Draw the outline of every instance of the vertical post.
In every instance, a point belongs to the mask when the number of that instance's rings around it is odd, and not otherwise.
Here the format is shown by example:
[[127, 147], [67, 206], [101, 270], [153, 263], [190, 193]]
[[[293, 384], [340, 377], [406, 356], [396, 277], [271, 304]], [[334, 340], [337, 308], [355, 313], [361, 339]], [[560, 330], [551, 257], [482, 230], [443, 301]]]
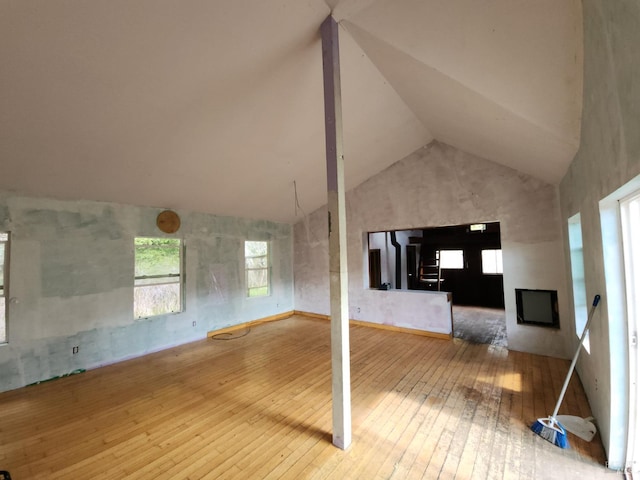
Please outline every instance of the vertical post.
[[330, 15], [321, 25], [324, 90], [326, 151], [328, 202], [330, 297], [331, 313], [332, 396], [333, 428], [333, 445], [345, 450], [351, 443], [351, 405], [348, 296], [346, 219], [343, 144], [338, 33], [338, 24]]

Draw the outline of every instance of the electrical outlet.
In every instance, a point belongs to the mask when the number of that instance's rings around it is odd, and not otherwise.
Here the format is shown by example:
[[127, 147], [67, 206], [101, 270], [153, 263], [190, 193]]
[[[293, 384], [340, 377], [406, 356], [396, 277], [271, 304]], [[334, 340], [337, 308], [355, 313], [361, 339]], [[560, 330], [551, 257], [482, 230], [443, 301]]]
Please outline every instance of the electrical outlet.
[[77, 354], [79, 351], [79, 346], [74, 346], [72, 349], [72, 354]]
[[193, 327], [197, 326], [196, 325], [196, 321], [193, 321], [192, 324]]
[[360, 307], [357, 307], [357, 313], [360, 313], [361, 310]]

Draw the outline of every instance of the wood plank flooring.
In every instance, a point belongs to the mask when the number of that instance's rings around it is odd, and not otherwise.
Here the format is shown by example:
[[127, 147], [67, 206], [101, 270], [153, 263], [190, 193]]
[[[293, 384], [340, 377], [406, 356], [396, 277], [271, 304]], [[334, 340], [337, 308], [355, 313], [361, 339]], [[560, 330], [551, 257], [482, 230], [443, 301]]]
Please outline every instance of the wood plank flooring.
[[[10, 470], [13, 479], [264, 479], [469, 479], [620, 478], [603, 466], [605, 459], [598, 435], [591, 444], [570, 435], [571, 450], [559, 449], [529, 431], [530, 422], [551, 412], [569, 362], [454, 339], [449, 341], [358, 326], [351, 326], [353, 445], [344, 452], [331, 445], [330, 329], [327, 321], [296, 317], [255, 327], [246, 335], [227, 341], [208, 339], [133, 360], [0, 395], [0, 470]], [[580, 382], [573, 378], [562, 413], [590, 415]]]

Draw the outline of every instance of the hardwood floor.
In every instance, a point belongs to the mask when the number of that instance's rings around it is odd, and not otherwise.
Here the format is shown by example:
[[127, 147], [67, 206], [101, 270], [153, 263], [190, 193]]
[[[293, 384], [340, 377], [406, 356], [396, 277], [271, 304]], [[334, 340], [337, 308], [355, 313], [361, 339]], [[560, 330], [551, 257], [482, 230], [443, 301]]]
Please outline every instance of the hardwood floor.
[[[245, 336], [226, 341], [209, 339], [88, 372], [0, 394], [0, 470], [10, 470], [13, 479], [196, 479], [205, 478], [370, 479], [601, 478], [610, 480], [619, 476], [604, 468], [604, 453], [598, 435], [590, 444], [570, 435], [571, 449], [561, 450], [529, 431], [529, 423], [551, 412], [569, 362], [510, 351], [497, 346], [475, 344], [457, 339], [449, 341], [358, 326], [351, 326], [353, 445], [344, 452], [331, 445], [330, 323], [297, 316], [255, 327]], [[582, 386], [573, 378], [561, 413], [590, 415]]]

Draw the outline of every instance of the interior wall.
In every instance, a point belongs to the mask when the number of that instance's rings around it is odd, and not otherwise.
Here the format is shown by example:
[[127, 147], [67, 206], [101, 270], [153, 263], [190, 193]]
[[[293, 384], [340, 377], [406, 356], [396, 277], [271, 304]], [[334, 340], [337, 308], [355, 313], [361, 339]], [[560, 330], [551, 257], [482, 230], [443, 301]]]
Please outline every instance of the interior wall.
[[[626, 426], [623, 419], [624, 411], [619, 406], [621, 384], [615, 380], [625, 361], [618, 358], [623, 338], [617, 338], [615, 332], [624, 331], [618, 323], [626, 321], [620, 316], [610, 316], [606, 297], [605, 262], [613, 260], [604, 257], [599, 201], [638, 175], [640, 170], [640, 55], [640, 5], [636, 0], [583, 0], [584, 29], [584, 92], [581, 139], [580, 148], [560, 186], [561, 209], [565, 233], [568, 239], [568, 219], [579, 212], [582, 224], [585, 281], [588, 300], [598, 293], [604, 295], [590, 334], [591, 355], [580, 355], [578, 370], [598, 424], [610, 465], [616, 468], [624, 464]], [[568, 241], [565, 245], [566, 270], [570, 273]], [[577, 337], [572, 335], [573, 348], [577, 348]]]
[[[571, 332], [564, 267], [564, 256], [557, 187], [493, 162], [464, 152], [445, 144], [432, 142], [347, 193], [347, 214], [350, 316], [354, 319], [372, 321], [382, 312], [399, 319], [415, 314], [407, 307], [401, 306], [392, 312], [386, 311], [383, 296], [364, 287], [367, 269], [363, 252], [363, 240], [368, 232], [500, 221], [504, 267], [505, 306], [509, 345], [511, 349], [561, 357], [568, 357], [566, 336]], [[295, 306], [299, 310], [329, 314], [328, 245], [326, 206], [300, 220], [294, 227]], [[517, 324], [514, 288], [549, 289], [558, 291], [561, 329], [555, 329]]]
[[[0, 390], [8, 390], [83, 368], [87, 369], [203, 338], [208, 331], [264, 317], [293, 309], [292, 230], [290, 225], [181, 211], [181, 229], [174, 235], [161, 234], [154, 222], [161, 209], [82, 201], [75, 202], [30, 198], [0, 194], [0, 230], [11, 231], [8, 329], [9, 343], [0, 345]], [[134, 240], [136, 236], [179, 237], [185, 242], [185, 312], [137, 320], [133, 318]], [[272, 264], [272, 293], [269, 297], [247, 298], [244, 283], [244, 244], [246, 240], [271, 240]], [[72, 346], [79, 346], [79, 353], [72, 355]]]

